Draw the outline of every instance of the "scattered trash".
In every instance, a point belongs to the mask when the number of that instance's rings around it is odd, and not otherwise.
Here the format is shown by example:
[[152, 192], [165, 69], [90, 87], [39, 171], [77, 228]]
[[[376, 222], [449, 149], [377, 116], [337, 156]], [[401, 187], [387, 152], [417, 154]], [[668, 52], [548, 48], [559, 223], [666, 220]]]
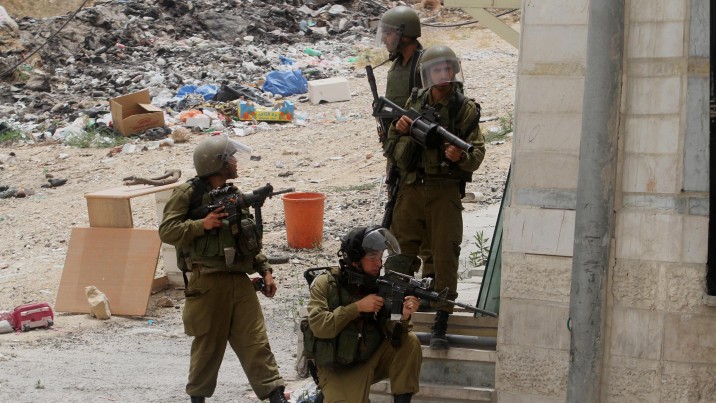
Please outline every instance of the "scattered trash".
[[47, 302], [40, 302], [38, 303], [31, 303], [18, 306], [12, 312], [12, 325], [15, 330], [24, 332], [39, 328], [48, 328], [54, 325], [54, 314], [52, 309]]
[[163, 175], [153, 178], [147, 179], [135, 176], [131, 176], [123, 178], [123, 185], [129, 186], [132, 185], [142, 184], [154, 186], [161, 186], [177, 182], [181, 176], [181, 170], [175, 169], [165, 170], [165, 172]]
[[290, 101], [286, 100], [278, 103], [271, 109], [256, 107], [253, 103], [242, 101], [239, 104], [239, 119], [246, 121], [259, 121], [282, 122], [289, 122], [293, 120], [294, 108], [294, 104]]
[[186, 142], [190, 139], [191, 135], [191, 130], [188, 129], [184, 127], [179, 127], [174, 129], [170, 135], [170, 139], [171, 138], [177, 143], [182, 143]]
[[156, 303], [156, 306], [169, 308], [170, 307], [174, 307], [175, 305], [174, 301], [170, 298], [166, 296], [162, 296]]
[[67, 179], [57, 179], [51, 178], [47, 180], [50, 183], [41, 185], [42, 188], [55, 188], [63, 185], [67, 183]]
[[308, 90], [308, 82], [305, 77], [303, 77], [301, 69], [286, 71], [271, 71], [266, 76], [266, 80], [263, 85], [262, 90], [276, 94], [280, 94], [283, 96], [288, 96], [296, 94], [305, 94]]

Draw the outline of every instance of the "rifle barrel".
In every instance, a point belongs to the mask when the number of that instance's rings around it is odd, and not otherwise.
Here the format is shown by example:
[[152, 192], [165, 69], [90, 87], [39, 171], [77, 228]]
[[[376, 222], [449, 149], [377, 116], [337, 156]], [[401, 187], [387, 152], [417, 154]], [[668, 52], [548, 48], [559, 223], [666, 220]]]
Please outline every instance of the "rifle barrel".
[[463, 308], [467, 310], [475, 313], [479, 313], [484, 315], [494, 317], [498, 317], [498, 315], [492, 312], [486, 311], [469, 304], [462, 303], [454, 301], [448, 300], [444, 302], [450, 303]]

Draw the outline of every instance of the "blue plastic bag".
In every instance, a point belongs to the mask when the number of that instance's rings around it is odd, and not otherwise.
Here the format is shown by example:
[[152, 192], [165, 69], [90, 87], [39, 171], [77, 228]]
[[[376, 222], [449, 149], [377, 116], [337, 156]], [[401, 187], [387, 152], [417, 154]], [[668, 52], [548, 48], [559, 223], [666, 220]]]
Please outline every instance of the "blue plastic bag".
[[270, 92], [274, 94], [279, 94], [283, 96], [288, 96], [296, 94], [303, 94], [308, 92], [307, 81], [303, 76], [301, 69], [290, 71], [271, 71], [266, 76], [266, 80], [262, 88], [266, 92]]
[[186, 85], [179, 88], [177, 92], [176, 99], [181, 100], [189, 94], [198, 94], [203, 96], [204, 100], [212, 100], [216, 94], [218, 90], [217, 86], [210, 84], [204, 84], [198, 87], [194, 85]]

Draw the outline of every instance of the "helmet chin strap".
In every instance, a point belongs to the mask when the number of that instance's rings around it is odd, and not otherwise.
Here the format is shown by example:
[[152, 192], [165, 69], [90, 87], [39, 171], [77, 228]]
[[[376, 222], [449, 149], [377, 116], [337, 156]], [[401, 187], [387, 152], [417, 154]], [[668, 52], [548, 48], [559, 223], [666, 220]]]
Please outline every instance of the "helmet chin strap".
[[339, 263], [342, 273], [342, 277], [344, 285], [367, 286], [371, 286], [375, 284], [376, 277], [365, 274], [362, 268], [358, 262], [359, 266], [354, 266], [348, 263], [344, 260], [340, 258]]

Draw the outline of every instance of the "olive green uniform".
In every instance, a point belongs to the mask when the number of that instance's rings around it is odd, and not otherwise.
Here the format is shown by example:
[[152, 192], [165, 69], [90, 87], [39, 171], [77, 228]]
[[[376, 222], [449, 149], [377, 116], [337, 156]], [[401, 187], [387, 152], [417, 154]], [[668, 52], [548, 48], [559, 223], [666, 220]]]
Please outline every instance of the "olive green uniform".
[[[319, 365], [318, 370], [319, 385], [323, 391], [325, 403], [346, 402], [369, 402], [369, 391], [371, 385], [384, 379], [390, 379], [392, 394], [418, 393], [419, 387], [419, 378], [422, 356], [420, 343], [416, 335], [410, 331], [411, 327], [410, 321], [403, 321], [400, 347], [394, 348], [385, 336], [373, 354], [365, 362], [342, 368], [325, 368]], [[330, 281], [331, 275], [325, 274], [316, 278], [311, 286], [310, 299], [308, 306], [309, 313], [308, 322], [315, 337], [323, 339], [334, 339], [353, 322], [361, 318], [355, 303], [363, 296], [353, 294], [343, 305], [331, 310], [329, 301], [336, 299], [337, 286]], [[385, 317], [382, 327], [386, 329], [392, 325]], [[370, 338], [370, 335], [365, 335], [365, 339]]]
[[[273, 390], [284, 384], [269, 344], [261, 308], [253, 285], [247, 274], [262, 273], [269, 268], [266, 257], [260, 253], [237, 258], [233, 264], [226, 265], [222, 243], [227, 242], [227, 225], [214, 235], [203, 229], [203, 219], [193, 220], [185, 218], [189, 209], [193, 187], [187, 183], [176, 188], [164, 209], [164, 218], [158, 231], [162, 242], [189, 249], [192, 273], [186, 292], [186, 302], [183, 314], [185, 334], [195, 337], [192, 343], [189, 376], [185, 391], [192, 396], [211, 397], [215, 389], [219, 370], [228, 341], [239, 359], [253, 390], [260, 399], [266, 399]], [[204, 204], [208, 202], [208, 192], [203, 199]], [[244, 210], [244, 214], [249, 214], [248, 210]]]
[[[470, 180], [472, 172], [478, 169], [485, 156], [484, 138], [476, 124], [470, 134], [465, 132], [474, 124], [477, 112], [475, 103], [467, 99], [454, 117], [450, 118], [450, 102], [456, 97], [454, 89], [448, 96], [436, 103], [432, 101], [429, 89], [421, 91], [416, 99], [409, 100], [406, 107], [422, 112], [426, 104], [434, 107], [439, 115], [441, 125], [474, 146], [474, 152], [465, 154], [458, 163], [448, 163], [444, 156], [444, 147], [433, 149], [424, 149], [412, 140], [409, 135], [402, 135], [392, 125], [384, 145], [385, 156], [397, 164], [402, 181], [395, 207], [391, 228], [401, 247], [401, 255], [397, 256], [396, 262], [402, 261], [407, 266], [414, 264], [423, 241], [432, 252], [435, 274], [435, 290], [442, 290], [446, 287], [450, 288], [449, 299], [457, 298], [457, 275], [463, 231], [462, 210], [460, 187], [460, 180]], [[447, 312], [453, 312], [453, 306], [448, 304], [434, 303], [432, 307]]]
[[[387, 74], [387, 80], [385, 97], [399, 106], [405, 105], [409, 97], [413, 87], [422, 88], [422, 82], [420, 72], [417, 67], [422, 49], [422, 47], [419, 43], [416, 49], [408, 63], [403, 64], [403, 59], [402, 55], [398, 56], [393, 62]], [[413, 78], [413, 83], [410, 82], [411, 74]]]
[[[401, 107], [406, 105], [412, 91], [413, 87], [422, 88], [422, 79], [418, 65], [420, 56], [423, 50], [423, 46], [419, 44], [410, 61], [404, 65], [402, 55], [395, 59], [388, 72], [385, 97]], [[420, 251], [420, 256], [423, 262], [422, 277], [432, 276], [434, 272], [433, 265], [432, 254], [427, 245], [423, 245]], [[402, 273], [412, 275], [420, 269], [420, 261], [415, 258], [409, 270], [401, 270], [387, 264], [387, 269], [396, 269]], [[385, 127], [388, 128], [391, 122], [387, 121]], [[391, 231], [395, 232], [397, 230], [391, 225]], [[388, 166], [392, 165], [389, 159]], [[414, 79], [411, 84], [411, 77]]]

